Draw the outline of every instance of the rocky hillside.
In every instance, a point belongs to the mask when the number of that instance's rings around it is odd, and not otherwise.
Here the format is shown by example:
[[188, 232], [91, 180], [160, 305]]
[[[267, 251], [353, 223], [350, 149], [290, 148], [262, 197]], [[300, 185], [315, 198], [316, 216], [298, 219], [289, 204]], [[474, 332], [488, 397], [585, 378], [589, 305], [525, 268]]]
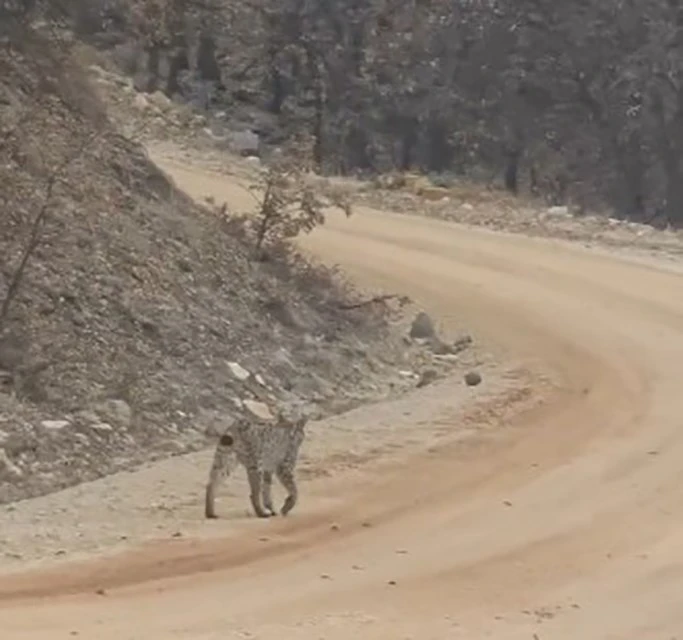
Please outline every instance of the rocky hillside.
[[148, 159], [142, 147], [122, 135], [110, 119], [68, 42], [56, 43], [34, 33], [15, 39], [0, 54], [0, 304], [0, 503], [37, 495], [148, 461], [206, 446], [208, 433], [219, 429], [231, 416], [245, 412], [266, 415], [281, 404], [304, 403], [321, 413], [332, 412], [415, 385], [422, 369], [438, 370], [449, 365], [432, 363], [432, 352], [396, 332], [386, 304], [348, 308], [348, 297], [358, 297], [332, 274], [284, 251], [267, 262], [255, 262], [228, 219], [192, 202]]

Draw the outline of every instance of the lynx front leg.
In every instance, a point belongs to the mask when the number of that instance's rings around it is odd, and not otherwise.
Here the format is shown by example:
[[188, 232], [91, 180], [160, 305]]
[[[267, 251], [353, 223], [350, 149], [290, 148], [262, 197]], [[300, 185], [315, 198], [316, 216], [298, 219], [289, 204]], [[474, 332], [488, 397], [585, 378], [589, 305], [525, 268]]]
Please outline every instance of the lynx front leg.
[[281, 465], [277, 471], [277, 476], [279, 480], [288, 493], [281, 510], [281, 515], [285, 516], [293, 509], [297, 502], [298, 498], [298, 490], [293, 470]]
[[250, 498], [253, 509], [256, 515], [261, 518], [268, 518], [271, 514], [261, 506], [262, 482], [262, 474], [261, 469], [248, 469], [247, 473], [250, 490]]
[[263, 506], [272, 516], [276, 513], [272, 503], [272, 473], [269, 471], [264, 471], [262, 479], [262, 500]]
[[216, 492], [221, 482], [229, 476], [235, 464], [234, 453], [230, 448], [233, 443], [232, 436], [227, 434], [222, 436], [216, 449], [206, 488], [205, 497], [205, 517], [211, 519], [217, 518], [215, 507], [215, 502]]

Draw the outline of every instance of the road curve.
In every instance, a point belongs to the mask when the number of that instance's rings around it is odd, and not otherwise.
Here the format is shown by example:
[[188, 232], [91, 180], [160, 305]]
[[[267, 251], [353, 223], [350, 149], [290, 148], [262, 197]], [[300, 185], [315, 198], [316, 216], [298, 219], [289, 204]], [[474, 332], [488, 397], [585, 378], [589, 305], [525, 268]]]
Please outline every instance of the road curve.
[[[363, 210], [349, 220], [335, 217], [303, 242], [309, 251], [341, 266], [359, 282], [410, 295], [446, 323], [456, 319], [505, 353], [534, 358], [556, 371], [562, 388], [551, 402], [519, 417], [474, 451], [447, 446], [346, 486], [330, 480], [330, 490], [347, 492], [348, 498], [333, 514], [340, 527], [331, 530], [325, 516], [308, 513], [277, 524], [287, 543], [267, 549], [252, 539], [191, 543], [178, 563], [178, 578], [131, 586], [104, 595], [80, 594], [44, 600], [13, 601], [11, 584], [0, 584], [0, 628], [11, 640], [57, 639], [74, 637], [125, 640], [243, 638], [303, 640], [346, 640], [354, 634], [368, 640], [409, 638], [588, 639], [668, 640], [683, 636], [683, 305], [683, 268], [627, 259], [559, 243], [467, 228], [424, 218]], [[165, 550], [148, 549], [135, 556], [92, 564], [92, 576], [143, 573], [144, 559]], [[203, 196], [209, 188], [219, 201], [226, 196], [226, 182], [206, 174], [201, 175]], [[177, 182], [192, 192], [193, 171], [174, 169]], [[218, 557], [225, 568], [210, 574], [196, 574]], [[50, 583], [68, 585], [68, 569], [58, 578], [45, 576], [46, 596]], [[16, 580], [16, 593], [30, 592], [32, 584]]]

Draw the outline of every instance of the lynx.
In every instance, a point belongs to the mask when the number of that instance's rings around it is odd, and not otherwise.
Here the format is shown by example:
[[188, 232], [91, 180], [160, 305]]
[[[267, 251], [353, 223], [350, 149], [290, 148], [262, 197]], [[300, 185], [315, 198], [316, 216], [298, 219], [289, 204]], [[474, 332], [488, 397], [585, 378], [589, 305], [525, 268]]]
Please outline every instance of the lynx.
[[309, 418], [305, 417], [293, 421], [286, 419], [280, 414], [275, 424], [242, 418], [229, 427], [220, 438], [216, 448], [207, 486], [205, 500], [205, 518], [216, 518], [215, 501], [216, 490], [221, 481], [229, 476], [239, 464], [245, 466], [250, 488], [250, 499], [254, 512], [258, 517], [265, 518], [275, 515], [271, 493], [273, 472], [288, 493], [280, 512], [284, 516], [292, 510], [298, 500], [298, 490], [295, 477], [295, 471], [299, 450], [305, 436], [304, 428]]

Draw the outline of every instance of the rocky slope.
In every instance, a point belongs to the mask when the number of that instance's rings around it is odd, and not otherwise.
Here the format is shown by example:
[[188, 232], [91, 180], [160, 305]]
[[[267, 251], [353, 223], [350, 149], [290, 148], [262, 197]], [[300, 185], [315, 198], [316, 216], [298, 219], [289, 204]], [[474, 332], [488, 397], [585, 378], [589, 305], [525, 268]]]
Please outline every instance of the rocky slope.
[[[83, 63], [71, 47], [55, 46], [34, 35], [19, 39], [0, 54], [0, 197], [5, 213], [0, 221], [0, 302], [19, 285], [0, 323], [0, 503], [42, 494], [158, 458], [203, 448], [230, 417], [243, 412], [266, 414], [285, 402], [308, 405], [318, 414], [332, 413], [415, 386], [424, 369], [441, 371], [451, 366], [446, 359], [435, 361], [432, 348], [407, 339], [404, 326], [396, 326], [386, 303], [347, 308], [349, 298], [360, 298], [333, 273], [287, 254], [256, 264], [228, 220], [188, 199], [149, 159], [140, 144], [123, 136], [83, 72]], [[202, 122], [188, 114], [188, 127]]]

